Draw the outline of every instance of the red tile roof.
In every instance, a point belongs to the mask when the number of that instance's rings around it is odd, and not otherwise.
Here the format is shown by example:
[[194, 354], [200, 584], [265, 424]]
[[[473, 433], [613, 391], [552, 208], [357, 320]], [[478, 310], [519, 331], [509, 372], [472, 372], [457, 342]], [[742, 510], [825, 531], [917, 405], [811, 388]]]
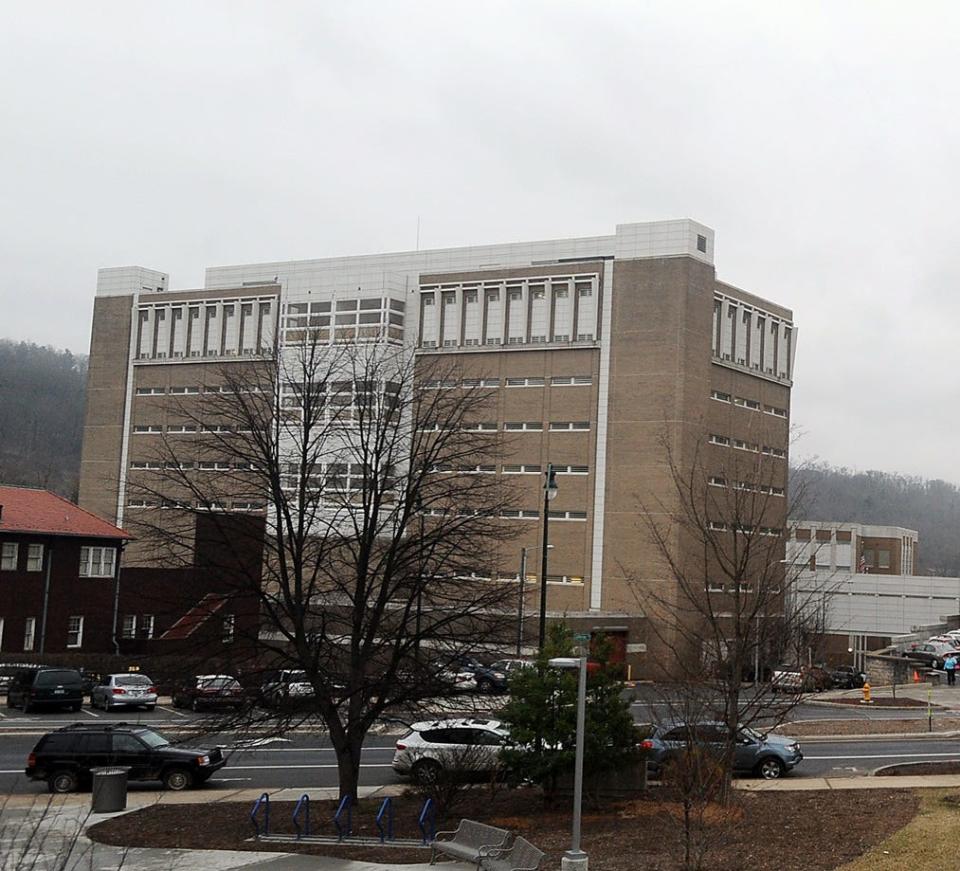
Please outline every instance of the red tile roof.
[[132, 535], [50, 491], [18, 487], [0, 486], [0, 534], [7, 532], [114, 539], [132, 539]]
[[207, 593], [198, 604], [183, 616], [172, 626], [162, 634], [161, 640], [181, 640], [191, 636], [211, 617], [225, 605], [227, 599], [214, 593]]

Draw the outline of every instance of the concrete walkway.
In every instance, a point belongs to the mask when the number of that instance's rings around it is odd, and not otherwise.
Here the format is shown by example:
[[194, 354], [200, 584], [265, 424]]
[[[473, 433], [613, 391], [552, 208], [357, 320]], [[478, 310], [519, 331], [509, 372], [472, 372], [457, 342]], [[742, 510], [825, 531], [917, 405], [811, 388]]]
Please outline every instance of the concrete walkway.
[[[288, 853], [256, 851], [193, 850], [137, 847], [125, 848], [95, 843], [87, 837], [86, 830], [92, 825], [136, 809], [136, 803], [120, 814], [90, 814], [88, 795], [79, 802], [71, 800], [77, 795], [45, 801], [45, 797], [37, 797], [32, 806], [11, 807], [8, 803], [0, 812], [0, 871], [28, 868], [34, 871], [110, 871], [123, 868], [132, 871], [229, 871], [246, 868], [268, 871], [404, 871], [437, 871], [437, 866], [430, 866], [428, 862], [397, 865], [354, 861], [339, 858]], [[446, 862], [442, 866], [443, 871], [473, 871], [474, 865]], [[225, 796], [219, 800], [240, 800]]]

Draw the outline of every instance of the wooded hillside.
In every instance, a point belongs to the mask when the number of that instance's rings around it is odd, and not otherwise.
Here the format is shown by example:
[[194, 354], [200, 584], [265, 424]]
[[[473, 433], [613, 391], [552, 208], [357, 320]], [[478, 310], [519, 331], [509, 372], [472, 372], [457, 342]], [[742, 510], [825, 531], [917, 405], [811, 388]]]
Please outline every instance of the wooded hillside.
[[804, 520], [843, 521], [900, 526], [918, 530], [920, 536], [918, 573], [924, 574], [928, 572], [948, 576], [960, 576], [960, 489], [954, 484], [940, 480], [931, 480], [877, 471], [859, 472], [820, 464], [792, 471], [792, 485], [801, 484], [805, 487]]
[[71, 499], [76, 499], [82, 434], [87, 360], [69, 352], [27, 343], [0, 340], [0, 482], [49, 488]]

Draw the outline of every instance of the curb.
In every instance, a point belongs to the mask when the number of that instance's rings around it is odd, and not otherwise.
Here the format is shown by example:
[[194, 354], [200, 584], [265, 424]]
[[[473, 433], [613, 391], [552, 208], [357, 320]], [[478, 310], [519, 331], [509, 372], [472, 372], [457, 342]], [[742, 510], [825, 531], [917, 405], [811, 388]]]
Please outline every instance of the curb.
[[[809, 699], [801, 703], [805, 705], [821, 707], [828, 707], [834, 709], [845, 709], [858, 710], [862, 709], [892, 711], [923, 711], [928, 706], [925, 704], [906, 706], [895, 706], [889, 705], [875, 706], [865, 704], [861, 706], [857, 706], [838, 700], [833, 701], [824, 699]], [[950, 708], [934, 703], [928, 707], [940, 711], [959, 711], [955, 708]]]
[[[802, 744], [833, 743], [879, 742], [903, 740], [946, 740], [960, 737], [960, 731], [955, 731], [945, 732], [897, 733], [872, 733], [860, 735], [841, 734], [835, 735], [795, 736], [778, 733], [786, 737], [794, 737]], [[960, 748], [957, 755], [960, 756]]]

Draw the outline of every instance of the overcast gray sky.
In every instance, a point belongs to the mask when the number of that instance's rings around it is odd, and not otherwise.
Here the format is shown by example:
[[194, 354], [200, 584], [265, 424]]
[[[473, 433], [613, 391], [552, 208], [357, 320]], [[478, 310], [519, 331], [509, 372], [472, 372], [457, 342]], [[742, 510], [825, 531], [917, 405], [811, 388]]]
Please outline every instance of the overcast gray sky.
[[718, 277], [793, 308], [800, 331], [792, 418], [804, 432], [794, 456], [960, 481], [954, 444], [960, 425], [956, 360], [960, 253], [956, 240], [960, 119], [957, 3], [811, 2], [363, 2], [5, 3], [0, 3], [0, 260], [3, 276], [0, 335], [86, 351], [97, 267], [136, 264], [170, 272], [172, 287], [200, 287], [206, 265], [410, 249], [420, 215], [422, 248], [611, 233], [616, 223], [690, 216], [715, 228]]

